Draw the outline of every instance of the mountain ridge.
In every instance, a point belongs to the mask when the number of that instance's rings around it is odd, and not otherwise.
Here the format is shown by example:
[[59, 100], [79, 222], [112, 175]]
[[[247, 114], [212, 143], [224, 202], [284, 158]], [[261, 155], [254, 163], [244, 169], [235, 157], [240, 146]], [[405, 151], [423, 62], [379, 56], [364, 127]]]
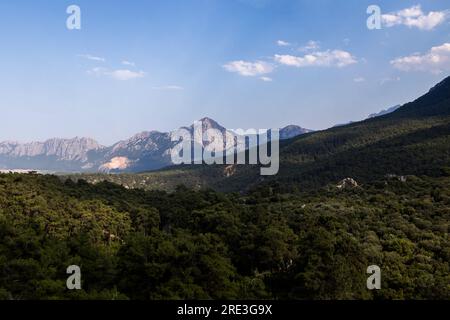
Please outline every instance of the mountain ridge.
[[343, 126], [301, 135], [280, 144], [280, 169], [277, 175], [261, 177], [259, 165], [235, 165], [231, 166], [217, 165], [190, 165], [166, 168], [160, 171], [136, 175], [131, 178], [121, 175], [102, 177], [82, 177], [91, 182], [104, 179], [132, 188], [163, 189], [172, 190], [182, 182], [188, 187], [197, 188], [211, 188], [221, 191], [244, 192], [265, 186], [290, 191], [321, 187], [328, 184], [334, 184], [349, 177], [361, 184], [382, 180], [389, 176], [398, 176], [421, 175], [435, 177], [450, 175], [450, 76], [425, 94], [411, 102], [405, 104], [393, 112]]
[[[140, 132], [127, 139], [119, 141], [109, 146], [102, 145], [92, 138], [87, 137], [63, 138], [51, 138], [42, 142], [36, 141], [21, 143], [14, 141], [8, 141], [0, 142], [0, 170], [20, 170], [24, 169], [44, 171], [93, 172], [133, 172], [155, 170], [171, 165], [170, 150], [174, 144], [171, 140], [171, 133], [152, 130]], [[289, 125], [280, 130], [281, 139], [287, 139], [311, 131], [294, 125]], [[205, 132], [209, 129], [216, 129], [223, 133], [229, 131], [212, 118], [205, 117], [199, 120], [202, 124], [202, 131]], [[193, 133], [193, 125], [183, 128]], [[210, 143], [204, 143], [203, 147], [208, 147]]]

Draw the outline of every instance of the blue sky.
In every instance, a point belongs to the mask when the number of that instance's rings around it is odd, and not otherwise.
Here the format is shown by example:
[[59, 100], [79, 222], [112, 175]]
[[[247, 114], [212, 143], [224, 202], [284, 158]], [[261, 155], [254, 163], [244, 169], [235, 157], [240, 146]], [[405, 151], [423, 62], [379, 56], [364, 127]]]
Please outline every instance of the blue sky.
[[[145, 130], [171, 130], [205, 116], [212, 117], [228, 128], [268, 128], [295, 124], [314, 129], [324, 129], [335, 124], [364, 118], [369, 114], [394, 105], [407, 102], [426, 92], [434, 84], [450, 74], [450, 4], [448, 0], [418, 1], [245, 0], [77, 1], [48, 0], [30, 1], [17, 0], [0, 3], [0, 106], [3, 119], [0, 129], [0, 140], [44, 140], [51, 137], [90, 136], [107, 145]], [[368, 30], [366, 8], [372, 4], [378, 5], [384, 15], [382, 30]], [[81, 30], [67, 30], [66, 25], [66, 8], [73, 3], [81, 8]]]

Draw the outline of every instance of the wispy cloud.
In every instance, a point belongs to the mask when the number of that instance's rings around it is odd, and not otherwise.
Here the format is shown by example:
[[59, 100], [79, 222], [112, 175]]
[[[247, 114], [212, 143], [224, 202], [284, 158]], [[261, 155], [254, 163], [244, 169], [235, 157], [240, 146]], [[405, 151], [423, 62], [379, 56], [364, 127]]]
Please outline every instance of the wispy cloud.
[[130, 61], [124, 60], [122, 61], [122, 65], [130, 66], [135, 67], [136, 65], [135, 63]]
[[314, 51], [320, 49], [320, 43], [318, 41], [310, 40], [307, 44], [299, 48], [299, 51], [303, 52]]
[[133, 71], [126, 69], [118, 69], [120, 70], [116, 70], [109, 72], [105, 73], [113, 78], [113, 79], [121, 81], [125, 81], [135, 79], [142, 78], [145, 76], [145, 72], [141, 71]]
[[329, 50], [325, 51], [318, 51], [307, 54], [303, 56], [283, 55], [275, 55], [275, 61], [283, 65], [290, 66], [299, 67], [297, 68], [314, 66], [321, 67], [344, 67], [353, 64], [358, 63], [356, 59], [353, 55], [346, 51], [340, 50]]
[[233, 61], [223, 65], [223, 68], [229, 72], [237, 73], [243, 76], [259, 76], [265, 74], [271, 73], [274, 68], [272, 64], [262, 61], [251, 62], [240, 60], [236, 61]]
[[445, 43], [441, 45], [433, 47], [426, 53], [422, 55], [418, 53], [403, 57], [400, 57], [390, 61], [391, 65], [400, 70], [405, 71], [428, 71], [434, 73], [439, 73], [450, 70], [450, 43]]
[[282, 40], [278, 40], [277, 43], [278, 46], [282, 46], [283, 47], [292, 45], [290, 43]]
[[157, 86], [152, 88], [152, 90], [171, 91], [176, 91], [183, 90], [185, 89], [181, 86], [175, 85], [167, 85], [163, 86]]
[[363, 77], [357, 77], [352, 80], [357, 83], [365, 82], [365, 78]]
[[100, 62], [104, 62], [107, 60], [101, 57], [95, 56], [88, 54], [81, 54], [77, 56], [79, 57], [90, 60]]
[[386, 14], [382, 14], [382, 22], [385, 27], [393, 27], [399, 25], [404, 25], [410, 28], [417, 28], [423, 30], [432, 30], [436, 27], [444, 22], [449, 16], [449, 10], [441, 11], [431, 11], [427, 14], [424, 13], [420, 5], [416, 5], [409, 8]]
[[134, 71], [126, 69], [110, 70], [103, 68], [98, 67], [90, 69], [86, 72], [91, 75], [100, 77], [101, 76], [106, 76], [116, 80], [123, 81], [125, 81], [135, 79], [142, 78], [145, 76], [145, 72], [141, 71]]
[[263, 76], [264, 77], [260, 77], [260, 81], [261, 80], [265, 82], [272, 82], [273, 80], [273, 79], [269, 77]]

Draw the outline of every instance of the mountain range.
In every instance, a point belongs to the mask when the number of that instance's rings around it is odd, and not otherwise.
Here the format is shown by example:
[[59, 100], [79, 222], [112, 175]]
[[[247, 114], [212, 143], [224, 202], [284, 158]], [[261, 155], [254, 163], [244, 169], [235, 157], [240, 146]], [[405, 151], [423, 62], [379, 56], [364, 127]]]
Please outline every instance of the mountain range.
[[[146, 131], [137, 134], [128, 139], [116, 143], [111, 146], [103, 146], [93, 139], [76, 137], [71, 139], [54, 138], [43, 142], [20, 143], [12, 141], [0, 142], [0, 170], [30, 170], [54, 172], [138, 172], [159, 169], [172, 164], [170, 155], [170, 151], [175, 143], [171, 141], [171, 132]], [[313, 131], [294, 125], [290, 125], [280, 130], [280, 139], [289, 139]], [[215, 129], [225, 134], [228, 130], [212, 119], [206, 117], [201, 119], [203, 134], [209, 129]], [[193, 133], [193, 125], [184, 128]], [[202, 148], [208, 147], [209, 143], [204, 141]]]
[[[414, 130], [431, 130], [425, 138], [431, 138], [437, 129], [434, 124], [445, 125], [440, 130], [446, 130], [448, 108], [447, 101], [450, 90], [450, 78], [447, 78], [433, 88], [426, 94], [415, 101], [401, 106], [396, 106], [369, 116], [366, 120], [351, 123], [316, 132], [294, 125], [286, 126], [280, 130], [280, 139], [287, 142], [281, 144], [282, 164], [278, 180], [286, 174], [286, 178], [293, 179], [299, 171], [313, 170], [307, 174], [322, 176], [328, 172], [330, 176], [339, 176], [338, 172], [354, 163], [357, 155], [364, 154], [385, 143], [395, 143], [389, 139], [406, 139], [406, 143], [416, 134], [420, 134]], [[0, 170], [31, 170], [51, 172], [84, 173], [94, 173], [147, 172], [172, 166], [170, 151], [176, 142], [171, 142], [171, 132], [147, 131], [136, 134], [128, 139], [116, 143], [110, 146], [104, 146], [90, 138], [82, 138], [64, 139], [56, 138], [41, 142], [20, 143], [10, 141], [0, 142]], [[209, 129], [215, 129], [225, 134], [228, 130], [211, 118], [201, 118], [203, 134]], [[387, 162], [401, 148], [406, 155], [419, 145], [408, 147], [404, 144], [391, 149], [392, 153], [384, 158], [375, 157], [371, 161]], [[248, 179], [247, 169], [233, 169], [227, 169], [226, 177], [244, 175]], [[334, 167], [339, 162], [341, 166], [331, 173], [323, 168], [316, 172], [321, 165]], [[425, 148], [420, 150], [428, 155], [434, 153]], [[385, 154], [389, 148], [379, 149], [379, 154]], [[210, 167], [206, 172], [208, 176], [214, 176]], [[210, 147], [209, 142], [203, 142], [202, 148]], [[377, 166], [371, 166], [365, 173], [375, 170]], [[193, 126], [183, 127], [193, 133]], [[438, 159], [429, 159], [434, 164]], [[407, 158], [401, 165], [408, 163]], [[353, 170], [360, 165], [354, 164]], [[218, 150], [223, 147], [215, 145]], [[425, 155], [419, 155], [420, 159]], [[405, 134], [411, 135], [406, 138]]]
[[391, 107], [381, 111], [377, 113], [373, 113], [368, 116], [368, 119], [377, 117], [385, 115], [391, 113], [395, 111], [402, 106], [398, 105], [397, 105], [392, 107]]
[[[370, 114], [365, 120], [381, 116], [391, 113], [395, 111], [399, 108], [401, 107], [401, 105], [397, 105], [386, 109], [384, 109], [379, 112]], [[346, 123], [334, 125], [334, 127], [344, 126], [350, 124], [357, 122], [359, 121], [350, 121]]]
[[107, 180], [132, 188], [162, 189], [173, 190], [179, 183], [194, 188], [211, 188], [222, 191], [245, 191], [266, 186], [285, 189], [289, 191], [320, 187], [331, 183], [335, 184], [344, 179], [350, 178], [360, 184], [383, 180], [387, 177], [398, 177], [403, 181], [409, 175], [439, 177], [450, 175], [450, 76], [433, 87], [424, 95], [389, 112], [357, 122], [325, 130], [308, 133], [280, 142], [280, 169], [277, 175], [264, 177], [260, 175], [260, 167], [256, 165], [186, 165], [170, 167], [157, 171], [133, 175], [83, 176], [85, 180], [92, 182]]

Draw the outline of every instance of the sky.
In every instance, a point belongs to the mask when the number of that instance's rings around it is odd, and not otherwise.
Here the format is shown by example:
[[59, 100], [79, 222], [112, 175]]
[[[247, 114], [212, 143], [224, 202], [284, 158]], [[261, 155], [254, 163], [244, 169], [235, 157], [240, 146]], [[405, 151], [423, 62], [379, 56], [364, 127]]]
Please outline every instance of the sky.
[[[450, 4], [448, 0], [411, 1], [319, 0], [148, 0], [95, 0], [17, 0], [0, 2], [0, 109], [3, 120], [0, 127], [0, 141], [7, 140], [26, 142], [58, 137], [88, 136], [107, 146], [140, 132], [152, 130], [169, 131], [207, 116], [232, 129], [275, 128], [293, 124], [316, 130], [324, 129], [339, 123], [363, 119], [371, 113], [413, 100], [450, 74]], [[70, 5], [79, 6], [81, 13], [81, 29], [68, 29], [66, 22], [70, 15], [66, 11]], [[381, 10], [380, 29], [368, 29], [368, 5], [377, 5]]]

